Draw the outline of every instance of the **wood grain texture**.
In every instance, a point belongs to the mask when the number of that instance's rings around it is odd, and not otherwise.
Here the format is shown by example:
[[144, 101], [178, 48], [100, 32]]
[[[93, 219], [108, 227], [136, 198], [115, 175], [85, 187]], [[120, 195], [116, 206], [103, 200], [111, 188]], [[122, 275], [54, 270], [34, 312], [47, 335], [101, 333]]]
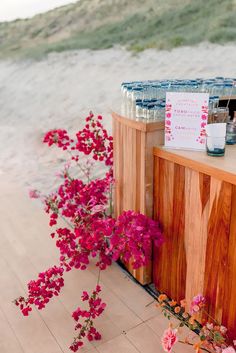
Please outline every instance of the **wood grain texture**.
[[158, 187], [159, 194], [158, 205], [157, 209], [158, 215], [158, 220], [160, 220], [164, 235], [165, 241], [161, 248], [154, 248], [154, 267], [153, 265], [154, 282], [157, 288], [161, 291], [165, 291], [168, 295], [172, 296], [171, 289], [171, 279], [169, 273], [171, 270], [171, 257], [168, 255], [171, 254], [172, 240], [172, 230], [173, 208], [173, 199], [174, 171], [174, 164], [171, 162], [167, 162], [160, 159], [159, 162], [159, 175], [158, 186], [155, 181], [155, 187]]
[[164, 146], [154, 147], [154, 155], [167, 160], [171, 161], [175, 163], [197, 171], [204, 174], [212, 176], [219, 180], [226, 181], [232, 184], [236, 185], [236, 145], [226, 146], [225, 156], [218, 158], [213, 158], [207, 155], [205, 151], [196, 151], [173, 149], [165, 148]]
[[176, 268], [176, 280], [171, 282], [171, 290], [173, 293], [177, 293], [176, 296], [177, 299], [183, 298], [186, 285], [186, 259], [185, 255], [184, 232], [184, 225], [186, 201], [183, 197], [184, 193], [185, 181], [185, 171], [183, 167], [175, 164], [174, 167], [175, 183], [179, 186], [174, 188], [174, 192], [173, 215], [173, 227], [172, 234], [173, 232], [172, 248], [176, 250], [176, 256], [172, 258], [172, 268]]
[[229, 241], [230, 227], [231, 207], [232, 185], [213, 178], [211, 178], [210, 203], [210, 210], [208, 222], [208, 233], [206, 251], [206, 258], [204, 292], [205, 295], [209, 304], [208, 310], [210, 314], [220, 322], [222, 321], [224, 298], [226, 288], [225, 285], [225, 281], [228, 270], [228, 261]]
[[185, 169], [185, 196], [184, 194], [185, 202], [185, 244], [186, 254], [187, 270], [186, 277], [187, 275], [186, 284], [186, 297], [188, 305], [189, 305], [192, 298], [199, 293], [203, 293], [204, 285], [205, 259], [206, 255], [205, 251], [207, 242], [207, 226], [209, 210], [209, 177], [205, 177], [196, 171], [186, 168]]
[[[153, 276], [155, 285], [160, 291], [164, 291], [171, 297], [180, 300], [184, 298], [185, 294], [186, 266], [184, 243], [184, 215], [185, 211], [183, 193], [184, 195], [184, 168], [171, 162], [155, 158], [155, 185], [154, 194], [157, 196], [155, 208], [155, 218], [161, 222], [165, 239], [165, 241], [161, 248], [154, 248]], [[178, 188], [174, 187], [178, 184]]]
[[222, 306], [223, 304], [223, 322], [225, 326], [229, 329], [229, 333], [232, 339], [235, 339], [236, 335], [236, 286], [235, 282], [236, 276], [236, 255], [235, 257], [236, 251], [236, 187], [232, 185], [232, 196], [231, 211], [230, 230], [228, 248], [228, 256], [227, 269], [225, 273], [225, 289], [223, 301]]
[[[163, 143], [164, 135], [163, 124], [158, 123], [146, 124], [125, 118], [113, 113], [113, 126], [114, 148], [114, 174], [116, 182], [115, 185], [115, 215], [118, 216], [125, 210], [131, 210], [138, 211], [152, 218], [153, 212], [153, 145]], [[142, 268], [138, 270], [132, 270], [132, 263], [126, 264], [128, 269], [137, 280], [142, 284], [150, 283], [152, 267], [151, 264], [146, 268]]]
[[236, 186], [221, 179], [222, 175], [216, 178], [214, 173], [210, 175], [200, 172], [198, 166], [192, 163], [186, 167], [186, 160], [181, 158], [176, 159], [176, 150], [170, 158], [170, 151], [164, 159], [165, 153], [155, 154], [154, 173], [154, 211], [155, 217], [162, 224], [166, 241], [161, 249], [154, 249], [154, 260], [153, 264], [154, 280], [157, 289], [168, 294], [171, 298], [179, 300], [185, 297], [189, 307], [192, 297], [201, 292], [206, 298], [208, 303], [207, 309], [210, 315], [227, 327], [232, 338], [236, 337], [236, 287], [235, 283], [236, 273]]

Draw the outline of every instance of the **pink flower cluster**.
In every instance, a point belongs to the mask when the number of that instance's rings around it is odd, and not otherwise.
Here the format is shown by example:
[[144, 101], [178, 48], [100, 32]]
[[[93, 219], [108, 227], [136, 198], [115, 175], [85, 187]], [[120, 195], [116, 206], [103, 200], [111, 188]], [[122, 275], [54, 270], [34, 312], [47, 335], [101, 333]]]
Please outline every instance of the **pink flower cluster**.
[[43, 142], [48, 144], [48, 146], [53, 146], [51, 145], [56, 144], [58, 147], [64, 149], [62, 150], [67, 150], [69, 147], [71, 142], [72, 144], [74, 141], [70, 139], [68, 135], [66, 130], [58, 129], [56, 130], [52, 130], [47, 133], [46, 134], [44, 138]]
[[85, 125], [84, 129], [78, 132], [76, 136], [77, 136], [77, 143], [75, 149], [87, 155], [91, 154], [94, 160], [105, 161], [106, 166], [111, 166], [113, 163], [113, 140], [112, 136], [109, 136], [107, 132], [104, 128], [101, 122], [102, 118], [101, 116], [98, 116], [96, 120], [94, 116], [91, 112], [90, 114], [86, 119], [87, 124]]
[[158, 246], [162, 243], [163, 239], [158, 223], [150, 219], [144, 215], [133, 211], [126, 211], [121, 214], [118, 218], [115, 224], [115, 229], [113, 235], [110, 240], [110, 250], [112, 253], [112, 257], [114, 261], [121, 257], [124, 261], [128, 262], [133, 257], [133, 268], [136, 269], [142, 266], [147, 264], [150, 259], [151, 255], [151, 245], [153, 240]]
[[[86, 184], [82, 180], [76, 179], [65, 179], [64, 183], [59, 187], [58, 192], [56, 196], [53, 200], [49, 200], [52, 205], [51, 211], [55, 211], [55, 209], [60, 212], [63, 217], [69, 218], [72, 223], [78, 224], [82, 221], [84, 223], [88, 217], [91, 218], [91, 214], [95, 205], [107, 205], [108, 199], [108, 193], [110, 186], [112, 182], [109, 178], [105, 177], [106, 178], [93, 180]], [[97, 218], [98, 216], [94, 217]]]
[[138, 268], [148, 263], [151, 255], [151, 245], [153, 240], [159, 244], [162, 242], [162, 235], [157, 223], [149, 219], [144, 215], [130, 211], [126, 211], [121, 214], [117, 220], [110, 217], [106, 218], [96, 218], [92, 213], [92, 221], [87, 219], [87, 224], [83, 224], [79, 227], [75, 227], [74, 232], [66, 228], [59, 228], [51, 235], [57, 237], [56, 245], [60, 250], [61, 258], [60, 256], [61, 264], [68, 272], [73, 267], [84, 270], [89, 263], [91, 257], [98, 257], [97, 266], [102, 270], [111, 265], [112, 260], [118, 260], [121, 256], [125, 262], [133, 258], [133, 268]]
[[40, 193], [36, 190], [29, 190], [29, 197], [33, 199], [36, 199], [40, 198]]
[[167, 328], [169, 329], [165, 330], [161, 341], [162, 342], [162, 346], [165, 352], [169, 353], [171, 352], [173, 347], [178, 341], [177, 334], [177, 330], [173, 330], [172, 328]]
[[[114, 183], [112, 170], [113, 150], [113, 139], [104, 128], [101, 122], [102, 116], [95, 117], [91, 112], [86, 121], [85, 127], [77, 133], [75, 140], [71, 139], [65, 130], [58, 129], [50, 131], [45, 135], [44, 142], [50, 146], [55, 145], [69, 153], [70, 163], [66, 164], [64, 171], [60, 175], [63, 180], [57, 191], [43, 198], [36, 189], [30, 192], [30, 198], [41, 198], [45, 205], [45, 211], [50, 217], [49, 223], [50, 227], [56, 227], [60, 217], [64, 220], [66, 226], [55, 228], [51, 234], [55, 241], [60, 254], [59, 259], [59, 267], [55, 266], [44, 272], [39, 274], [38, 279], [28, 282], [28, 298], [20, 297], [14, 303], [20, 307], [23, 315], [28, 316], [34, 304], [38, 309], [43, 309], [53, 296], [57, 296], [64, 285], [63, 273], [72, 269], [86, 270], [91, 258], [96, 258], [96, 264], [99, 270], [104, 270], [111, 265], [112, 260], [118, 260], [121, 256], [125, 262], [132, 258], [135, 269], [148, 263], [151, 255], [151, 245], [153, 241], [159, 245], [162, 241], [162, 236], [158, 223], [139, 213], [131, 211], [124, 212], [116, 219], [112, 217], [112, 206], [111, 202], [112, 188]], [[82, 300], [88, 302], [89, 310], [78, 308], [73, 314], [76, 324], [76, 329], [80, 332], [69, 349], [76, 351], [82, 346], [85, 336], [88, 340], [101, 339], [100, 335], [94, 327], [93, 322], [104, 310], [105, 305], [99, 296], [100, 289], [99, 284], [90, 296], [86, 291], [82, 296]], [[91, 179], [90, 175], [91, 163], [81, 166], [79, 153], [91, 156], [93, 160], [105, 163], [109, 170], [103, 178]], [[86, 178], [86, 182], [70, 175], [72, 161], [77, 165]]]
[[54, 237], [56, 233], [57, 236], [56, 246], [59, 248], [61, 256], [60, 257], [60, 261], [61, 267], [68, 271], [69, 271], [73, 268], [85, 270], [89, 262], [89, 254], [85, 251], [81, 250], [78, 244], [75, 233], [70, 230], [66, 228], [60, 228], [55, 231], [57, 232], [50, 235]]
[[[86, 119], [86, 124], [84, 128], [76, 134], [76, 142], [74, 139], [70, 139], [66, 130], [58, 129], [49, 131], [45, 136], [43, 142], [48, 144], [49, 147], [55, 144], [60, 148], [64, 150], [68, 150], [71, 152], [76, 152], [76, 151], [84, 153], [86, 155], [90, 155], [93, 159], [98, 161], [103, 162], [108, 166], [112, 166], [113, 162], [113, 137], [109, 135], [107, 131], [103, 126], [101, 122], [102, 118], [100, 115], [96, 117], [91, 112]], [[79, 160], [78, 154], [72, 156], [72, 160]]]
[[[175, 325], [175, 329], [172, 329], [172, 325], [171, 323], [169, 329], [164, 332], [162, 339], [162, 345], [165, 352], [170, 353], [173, 347], [178, 340], [177, 334], [179, 331], [179, 327], [186, 326], [198, 333], [199, 339], [195, 334], [192, 338], [189, 333], [187, 337], [178, 342], [189, 344], [197, 353], [204, 351], [211, 353], [236, 353], [234, 346], [236, 346], [236, 341], [230, 340], [227, 334], [227, 328], [209, 316], [205, 310], [206, 300], [200, 293], [192, 299], [191, 306], [191, 315], [185, 311], [186, 305], [186, 300], [181, 300], [181, 306], [178, 305], [176, 301], [169, 299], [165, 294], [161, 294], [158, 298], [159, 303], [163, 309], [162, 310], [168, 319], [178, 313], [179, 325]], [[199, 314], [204, 312], [204, 318], [203, 320]], [[206, 319], [206, 315], [210, 317], [210, 323]]]
[[206, 301], [205, 297], [201, 294], [196, 295], [198, 296], [193, 297], [190, 307], [190, 311], [191, 315], [192, 315], [199, 312], [205, 305]]
[[222, 353], [236, 353], [235, 349], [231, 346], [228, 347], [222, 350]]
[[87, 301], [89, 306], [88, 310], [82, 309], [79, 307], [73, 312], [72, 316], [76, 323], [75, 330], [79, 331], [77, 336], [70, 347], [71, 350], [75, 352], [81, 347], [83, 346], [83, 338], [86, 337], [90, 341], [96, 340], [100, 340], [101, 336], [94, 326], [93, 320], [101, 315], [105, 308], [106, 304], [102, 302], [101, 298], [99, 297], [99, 293], [101, 290], [101, 288], [98, 284], [95, 289], [89, 297], [88, 291], [84, 291], [82, 297], [81, 296], [82, 301]]
[[39, 274], [38, 278], [37, 280], [33, 280], [28, 283], [28, 298], [20, 297], [15, 300], [15, 305], [19, 306], [24, 316], [28, 316], [29, 312], [32, 311], [31, 305], [35, 305], [39, 310], [43, 309], [53, 296], [58, 296], [61, 290], [64, 285], [64, 281], [62, 277], [64, 272], [63, 268], [54, 266], [46, 271]]

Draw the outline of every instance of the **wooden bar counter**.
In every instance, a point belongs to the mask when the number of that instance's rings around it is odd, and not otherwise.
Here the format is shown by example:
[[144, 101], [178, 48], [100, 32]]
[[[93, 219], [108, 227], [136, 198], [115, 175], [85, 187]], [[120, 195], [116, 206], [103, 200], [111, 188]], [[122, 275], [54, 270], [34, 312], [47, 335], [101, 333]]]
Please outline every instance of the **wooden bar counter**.
[[[116, 113], [112, 113], [113, 121], [114, 155], [115, 166], [114, 164], [115, 188], [115, 215], [118, 216], [125, 210], [133, 210], [138, 211], [150, 217], [153, 217], [153, 146], [156, 144], [163, 144], [164, 140], [164, 122], [159, 122], [147, 123], [126, 118]], [[131, 262], [125, 266], [130, 272], [140, 283], [144, 285], [152, 281], [152, 265], [134, 271]]]
[[200, 293], [204, 295], [209, 303], [207, 309], [211, 316], [222, 322], [229, 330], [230, 336], [236, 338], [236, 146], [227, 146], [225, 157], [208, 157], [205, 152], [174, 150], [158, 147], [154, 148], [154, 217], [159, 220], [163, 227], [165, 242], [161, 248], [154, 250], [153, 273], [155, 285], [157, 289], [166, 293], [173, 299], [180, 300], [186, 297], [188, 304], [192, 297]]

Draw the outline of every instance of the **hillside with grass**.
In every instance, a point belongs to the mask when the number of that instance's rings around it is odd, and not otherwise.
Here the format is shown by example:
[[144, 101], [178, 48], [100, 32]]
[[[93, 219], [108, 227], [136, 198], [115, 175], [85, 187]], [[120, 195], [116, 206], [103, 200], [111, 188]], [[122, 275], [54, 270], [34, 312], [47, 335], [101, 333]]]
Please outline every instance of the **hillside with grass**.
[[207, 41], [215, 43], [223, 43], [236, 41], [236, 0], [81, 0], [77, 3], [61, 7], [43, 14], [38, 15], [30, 19], [0, 23], [0, 57], [23, 57], [40, 58], [47, 53], [78, 49], [103, 49], [110, 48], [115, 45], [120, 45], [137, 52], [149, 48], [168, 49], [184, 45], [194, 45], [203, 41]]

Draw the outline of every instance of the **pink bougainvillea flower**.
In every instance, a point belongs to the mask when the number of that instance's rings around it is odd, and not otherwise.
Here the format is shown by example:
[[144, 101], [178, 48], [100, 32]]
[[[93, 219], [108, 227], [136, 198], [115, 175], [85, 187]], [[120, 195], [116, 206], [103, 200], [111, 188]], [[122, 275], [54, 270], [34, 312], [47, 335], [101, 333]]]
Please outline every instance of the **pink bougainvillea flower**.
[[93, 206], [92, 210], [91, 208], [91, 213], [94, 214], [101, 212], [104, 212], [106, 209], [106, 205], [100, 204]]
[[40, 193], [36, 190], [29, 190], [29, 197], [33, 199], [36, 199], [40, 198]]
[[227, 332], [227, 328], [225, 326], [221, 325], [220, 327], [220, 331], [224, 336]]
[[98, 284], [95, 289], [90, 296], [88, 292], [84, 291], [81, 298], [88, 303], [88, 309], [86, 310], [79, 307], [73, 312], [72, 316], [76, 323], [75, 329], [78, 333], [77, 337], [75, 337], [70, 349], [74, 352], [78, 351], [78, 349], [84, 345], [82, 340], [86, 335], [88, 341], [99, 340], [101, 339], [101, 335], [94, 326], [94, 319], [102, 314], [106, 306], [99, 296], [100, 291], [101, 293], [101, 288]]
[[[142, 214], [132, 211], [125, 211], [117, 219], [112, 217], [112, 192], [114, 183], [113, 172], [113, 138], [103, 126], [101, 116], [95, 117], [91, 112], [87, 118], [85, 127], [77, 133], [75, 139], [70, 138], [66, 130], [60, 129], [52, 130], [46, 133], [43, 141], [50, 146], [54, 145], [68, 153], [69, 161], [58, 176], [63, 179], [57, 190], [47, 196], [43, 196], [36, 190], [31, 190], [28, 195], [32, 198], [40, 198], [45, 206], [45, 211], [49, 216], [49, 225], [54, 228], [51, 236], [55, 241], [56, 246], [59, 250], [59, 265], [51, 267], [45, 271], [40, 273], [36, 279], [29, 282], [27, 297], [21, 296], [14, 301], [24, 316], [28, 316], [34, 307], [40, 310], [45, 308], [52, 298], [59, 295], [64, 285], [63, 274], [73, 269], [85, 270], [89, 264], [92, 258], [96, 258], [96, 265], [100, 270], [104, 270], [120, 257], [125, 261], [131, 260], [135, 269], [149, 263], [152, 253], [152, 242], [159, 246], [164, 240], [158, 223]], [[72, 314], [75, 321], [75, 329], [77, 334], [69, 349], [74, 352], [82, 348], [85, 337], [89, 341], [101, 339], [101, 335], [94, 326], [95, 319], [101, 315], [106, 306], [100, 296], [101, 288], [98, 284], [91, 294], [84, 290], [81, 297], [82, 301], [87, 305], [87, 309], [78, 307]], [[106, 174], [101, 178], [91, 178], [92, 165], [97, 165], [97, 162], [103, 162], [108, 168]], [[83, 179], [76, 178], [74, 171], [75, 164], [79, 169], [79, 173], [83, 173]], [[59, 227], [58, 222], [62, 217], [65, 227]], [[84, 163], [84, 156], [89, 156], [90, 160]], [[70, 175], [70, 165], [72, 169]]]
[[235, 349], [231, 346], [228, 347], [222, 350], [222, 353], [236, 353]]
[[[177, 334], [176, 336], [176, 332], [177, 331], [170, 328], [166, 330], [165, 330], [163, 335], [162, 338], [161, 343], [162, 341], [162, 346], [165, 352], [169, 353], [171, 352], [173, 347], [178, 341]], [[230, 353], [229, 351], [228, 353]]]
[[205, 297], [201, 294], [196, 295], [198, 296], [193, 297], [190, 307], [190, 313], [193, 314], [198, 313], [203, 306], [205, 305], [206, 301]]
[[60, 148], [64, 149], [62, 150], [66, 150], [69, 148], [71, 140], [70, 139], [66, 130], [58, 129], [54, 130], [52, 130], [46, 133], [44, 137], [43, 142], [48, 144], [49, 147], [55, 144]]
[[209, 330], [213, 330], [214, 326], [213, 323], [208, 323], [207, 321], [206, 326], [206, 328]]

